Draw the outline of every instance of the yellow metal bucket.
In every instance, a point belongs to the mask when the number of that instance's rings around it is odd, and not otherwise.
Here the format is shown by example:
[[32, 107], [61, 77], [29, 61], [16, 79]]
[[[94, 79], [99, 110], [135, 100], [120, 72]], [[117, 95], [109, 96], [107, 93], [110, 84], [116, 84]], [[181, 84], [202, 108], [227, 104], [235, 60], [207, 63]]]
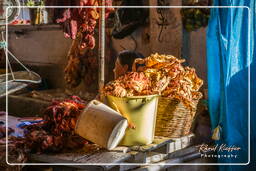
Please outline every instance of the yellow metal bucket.
[[158, 102], [158, 95], [143, 96], [127, 97], [124, 98], [116, 97], [108, 95], [106, 98], [107, 102], [108, 105], [112, 108], [120, 113], [127, 119], [130, 126], [126, 130], [125, 136], [124, 137], [120, 144], [121, 145], [129, 146], [138, 145], [146, 145], [152, 143], [152, 142], [154, 138], [155, 126], [157, 110]]

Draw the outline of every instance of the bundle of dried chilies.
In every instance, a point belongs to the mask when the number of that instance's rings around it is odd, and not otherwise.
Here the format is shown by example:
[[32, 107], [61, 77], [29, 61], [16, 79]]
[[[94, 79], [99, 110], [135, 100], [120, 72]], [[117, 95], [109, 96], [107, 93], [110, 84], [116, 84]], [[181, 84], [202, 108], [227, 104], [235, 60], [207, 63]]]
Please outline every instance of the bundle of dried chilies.
[[[8, 138], [8, 152], [9, 162], [14, 163], [21, 163], [26, 162], [28, 153], [58, 152], [67, 150], [71, 150], [78, 149], [84, 147], [84, 145], [89, 143], [88, 141], [78, 135], [74, 131], [76, 122], [81, 112], [85, 107], [85, 102], [76, 96], [74, 96], [68, 99], [61, 101], [53, 101], [51, 105], [46, 109], [43, 115], [43, 121], [29, 125], [26, 125], [22, 127], [24, 130], [24, 137], [16, 137], [9, 135]], [[6, 140], [5, 129], [7, 128], [0, 126], [0, 151], [1, 155], [0, 160], [1, 163], [5, 163], [5, 144]], [[9, 129], [9, 134], [14, 131], [11, 129]]]
[[[75, 87], [79, 85], [82, 79], [83, 75], [82, 76], [83, 70], [83, 64], [81, 58], [88, 55], [84, 55], [85, 48], [87, 53], [89, 49], [94, 49], [95, 45], [95, 39], [94, 34], [97, 23], [100, 17], [100, 12], [101, 8], [96, 8], [101, 5], [102, 5], [102, 1], [96, 0], [78, 0], [75, 5], [77, 6], [81, 6], [81, 8], [77, 8], [67, 9], [63, 12], [63, 18], [57, 19], [57, 23], [62, 23], [64, 30], [64, 37], [73, 39], [73, 42], [71, 46], [70, 50], [68, 54], [68, 63], [65, 69], [65, 79], [68, 85]], [[113, 9], [109, 7], [105, 9], [106, 15], [104, 16], [108, 17], [110, 13]], [[112, 0], [106, 0], [104, 6], [112, 6]], [[84, 73], [89, 76], [91, 74]], [[91, 80], [88, 77], [87, 80]], [[88, 62], [90, 61], [85, 61]]]
[[14, 132], [14, 130], [10, 128], [8, 128], [8, 154], [6, 157], [6, 127], [0, 125], [0, 170], [21, 170], [22, 166], [17, 166], [19, 165], [13, 166], [11, 166], [6, 163], [6, 158], [7, 158], [9, 163], [23, 163], [27, 161], [27, 152], [28, 152], [25, 147], [25, 139], [23, 138], [13, 137], [15, 136], [9, 135]]
[[44, 118], [43, 122], [37, 124], [31, 125], [25, 127], [27, 131], [25, 134], [25, 137], [27, 141], [27, 145], [29, 149], [33, 152], [56, 152], [60, 151], [64, 149], [72, 149], [81, 147], [88, 142], [79, 136], [74, 133], [76, 122], [81, 112], [85, 106], [84, 102], [78, 97], [75, 96], [69, 99], [62, 101], [54, 101], [51, 106], [50, 106], [45, 110], [43, 118]]

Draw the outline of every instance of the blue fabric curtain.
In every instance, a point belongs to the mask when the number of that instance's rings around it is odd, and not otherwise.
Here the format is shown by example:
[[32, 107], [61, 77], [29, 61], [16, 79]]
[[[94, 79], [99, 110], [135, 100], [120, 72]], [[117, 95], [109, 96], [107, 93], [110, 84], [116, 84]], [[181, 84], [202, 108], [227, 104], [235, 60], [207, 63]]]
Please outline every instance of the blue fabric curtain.
[[[219, 151], [219, 154], [233, 154], [238, 156], [236, 157], [229, 158], [225, 157], [218, 158], [218, 162], [223, 163], [247, 163], [249, 159], [248, 156], [248, 120], [248, 112], [250, 112], [251, 117], [250, 140], [251, 144], [250, 149], [250, 161], [256, 162], [255, 157], [256, 150], [255, 145], [256, 130], [254, 121], [256, 121], [256, 70], [256, 45], [254, 40], [256, 39], [256, 11], [255, 0], [214, 0], [214, 6], [245, 6], [250, 8], [250, 10], [246, 8], [215, 8], [211, 9], [211, 15], [208, 26], [207, 35], [207, 54], [208, 76], [208, 85], [209, 107], [213, 131], [218, 126], [220, 126], [220, 140], [216, 141], [216, 144], [226, 144], [228, 147], [233, 145], [241, 148], [241, 150], [231, 152]], [[221, 166], [219, 170], [231, 170], [256, 169], [251, 166], [233, 166]], [[252, 99], [249, 102], [248, 98]], [[248, 107], [250, 103], [250, 110]], [[250, 95], [248, 92], [250, 89]]]

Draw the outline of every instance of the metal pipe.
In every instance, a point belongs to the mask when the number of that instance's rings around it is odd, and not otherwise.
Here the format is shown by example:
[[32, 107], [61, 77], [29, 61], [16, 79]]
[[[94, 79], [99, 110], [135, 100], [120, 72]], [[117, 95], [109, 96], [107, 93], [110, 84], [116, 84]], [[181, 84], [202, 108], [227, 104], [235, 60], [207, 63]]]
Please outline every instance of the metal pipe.
[[[103, 101], [103, 97], [102, 96], [101, 91], [104, 86], [105, 78], [105, 8], [101, 8], [99, 24], [99, 61], [99, 82], [98, 82], [100, 94], [100, 100]], [[105, 0], [103, 0], [101, 5], [104, 6], [105, 6]]]

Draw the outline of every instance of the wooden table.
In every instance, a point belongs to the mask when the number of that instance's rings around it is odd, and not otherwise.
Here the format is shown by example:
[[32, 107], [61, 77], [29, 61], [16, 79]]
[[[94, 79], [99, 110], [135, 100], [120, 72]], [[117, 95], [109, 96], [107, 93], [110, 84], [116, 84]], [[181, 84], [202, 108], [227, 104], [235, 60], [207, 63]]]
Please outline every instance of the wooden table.
[[[118, 147], [113, 150], [109, 151], [105, 150], [101, 150], [92, 152], [82, 150], [73, 152], [56, 154], [32, 154], [29, 159], [34, 162], [41, 163], [59, 163], [57, 164], [66, 163], [73, 163], [68, 166], [69, 167], [80, 169], [97, 170], [110, 170], [115, 169], [122, 170], [126, 170], [137, 167], [131, 164], [142, 163], [146, 164], [151, 163], [155, 163], [164, 160], [169, 159], [172, 152], [188, 147], [194, 135], [192, 133], [191, 135], [184, 137], [176, 139], [172, 139], [163, 137], [155, 137], [154, 143], [144, 146], [122, 147]], [[127, 164], [122, 166], [119, 164]]]
[[[181, 160], [173, 159], [194, 152], [198, 151], [195, 147], [191, 148], [186, 148], [191, 145], [191, 141], [194, 136], [193, 134], [180, 138], [172, 139], [164, 137], [155, 137], [153, 143], [148, 145], [143, 146], [121, 147], [121, 146], [109, 151], [102, 149], [89, 151], [86, 145], [83, 150], [76, 151], [63, 153], [45, 154], [32, 154], [28, 157], [31, 163], [47, 163], [53, 165], [57, 163], [59, 165], [67, 165], [67, 167], [72, 168], [87, 170], [126, 170], [139, 167], [133, 164], [145, 164], [163, 162], [177, 162], [177, 161], [181, 162]], [[8, 116], [9, 126], [15, 128], [19, 122], [17, 117]], [[5, 116], [1, 116], [0, 120], [5, 121]], [[97, 145], [87, 145], [90, 146], [95, 146], [94, 150], [97, 149]], [[19, 129], [14, 131], [20, 131]], [[182, 152], [181, 149], [185, 149]], [[121, 164], [127, 164], [125, 165], [119, 165]]]

